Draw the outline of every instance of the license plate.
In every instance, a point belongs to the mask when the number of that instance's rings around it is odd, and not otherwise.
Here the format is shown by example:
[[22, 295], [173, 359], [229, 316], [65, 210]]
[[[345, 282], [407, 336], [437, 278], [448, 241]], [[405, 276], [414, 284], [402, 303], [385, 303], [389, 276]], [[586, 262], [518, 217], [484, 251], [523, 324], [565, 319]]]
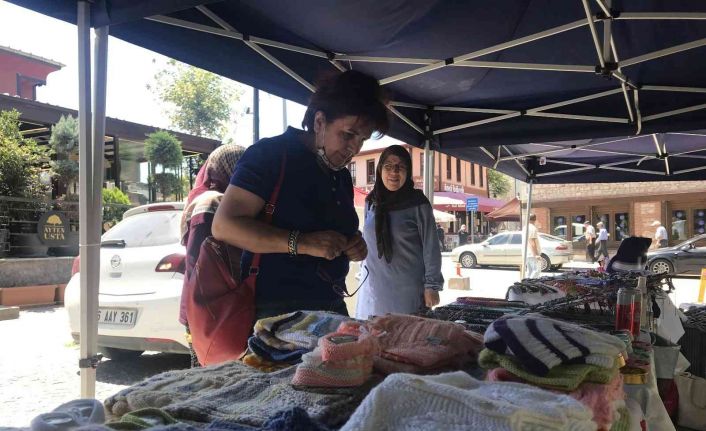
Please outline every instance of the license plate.
[[131, 309], [103, 308], [100, 308], [98, 312], [98, 324], [126, 326], [131, 327], [135, 325], [137, 318], [137, 310]]

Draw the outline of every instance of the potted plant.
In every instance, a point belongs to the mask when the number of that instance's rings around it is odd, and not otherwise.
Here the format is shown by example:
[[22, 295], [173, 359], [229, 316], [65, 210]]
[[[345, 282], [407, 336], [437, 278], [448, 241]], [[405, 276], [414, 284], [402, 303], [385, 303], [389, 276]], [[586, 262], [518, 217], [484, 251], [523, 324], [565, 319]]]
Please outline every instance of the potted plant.
[[46, 255], [47, 247], [42, 245], [36, 234], [36, 222], [39, 218], [41, 213], [47, 209], [45, 202], [49, 189], [49, 185], [41, 179], [42, 167], [48, 160], [48, 153], [32, 140], [24, 137], [19, 128], [19, 112], [13, 111], [0, 111], [0, 197], [10, 198], [5, 200], [5, 216], [8, 220], [9, 229], [11, 233], [11, 251], [12, 255], [35, 256]]

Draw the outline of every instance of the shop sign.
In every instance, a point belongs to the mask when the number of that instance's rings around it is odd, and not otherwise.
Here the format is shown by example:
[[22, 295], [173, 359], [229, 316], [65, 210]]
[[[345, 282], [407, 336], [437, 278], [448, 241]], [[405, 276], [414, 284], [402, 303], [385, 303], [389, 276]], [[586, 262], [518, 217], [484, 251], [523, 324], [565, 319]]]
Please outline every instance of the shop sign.
[[449, 192], [464, 193], [464, 187], [460, 185], [452, 184], [444, 184], [444, 191]]
[[61, 246], [67, 244], [67, 237], [69, 230], [69, 224], [67, 218], [61, 213], [54, 211], [49, 211], [42, 216], [39, 221], [37, 231], [42, 243], [49, 246]]

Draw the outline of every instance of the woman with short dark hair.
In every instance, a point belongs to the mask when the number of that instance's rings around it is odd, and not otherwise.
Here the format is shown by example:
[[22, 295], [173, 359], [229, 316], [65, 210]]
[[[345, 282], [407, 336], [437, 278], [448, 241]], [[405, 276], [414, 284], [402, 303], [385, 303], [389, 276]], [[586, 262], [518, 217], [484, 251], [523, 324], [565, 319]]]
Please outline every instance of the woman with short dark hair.
[[[346, 290], [345, 281], [350, 261], [361, 261], [367, 256], [367, 247], [358, 229], [358, 219], [353, 204], [353, 187], [350, 173], [347, 168], [351, 158], [359, 152], [364, 142], [374, 134], [383, 135], [389, 127], [384, 94], [376, 79], [357, 71], [346, 71], [323, 81], [312, 96], [302, 124], [305, 130], [290, 128], [282, 135], [261, 140], [249, 147], [241, 158], [216, 214], [213, 226], [214, 237], [244, 250], [241, 267], [243, 276], [249, 274], [254, 252], [261, 255], [256, 287], [256, 315], [258, 319], [297, 310], [324, 310], [347, 314], [342, 295]], [[283, 179], [276, 202], [269, 202], [282, 171]], [[272, 213], [272, 224], [267, 224], [258, 218], [265, 211]]]
[[412, 161], [408, 150], [397, 144], [385, 149], [380, 157], [376, 171], [375, 186], [367, 198], [364, 231], [363, 235], [370, 251], [364, 265], [368, 272], [367, 277], [360, 290], [355, 317], [366, 319], [373, 315], [383, 315], [389, 313], [414, 313], [426, 307], [431, 307], [439, 303], [439, 292], [443, 289], [444, 279], [441, 272], [441, 253], [432, 206], [421, 190], [415, 189], [411, 174]]

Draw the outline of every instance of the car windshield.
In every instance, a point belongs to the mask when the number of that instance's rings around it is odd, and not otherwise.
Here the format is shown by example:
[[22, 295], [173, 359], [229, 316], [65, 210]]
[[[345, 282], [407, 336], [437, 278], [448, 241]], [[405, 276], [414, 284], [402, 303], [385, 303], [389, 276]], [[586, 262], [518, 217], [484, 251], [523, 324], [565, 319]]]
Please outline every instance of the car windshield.
[[137, 214], [124, 219], [108, 231], [102, 237], [102, 241], [116, 241], [123, 240], [126, 247], [140, 247], [155, 246], [179, 243], [180, 239], [180, 227], [181, 211], [157, 211]]

